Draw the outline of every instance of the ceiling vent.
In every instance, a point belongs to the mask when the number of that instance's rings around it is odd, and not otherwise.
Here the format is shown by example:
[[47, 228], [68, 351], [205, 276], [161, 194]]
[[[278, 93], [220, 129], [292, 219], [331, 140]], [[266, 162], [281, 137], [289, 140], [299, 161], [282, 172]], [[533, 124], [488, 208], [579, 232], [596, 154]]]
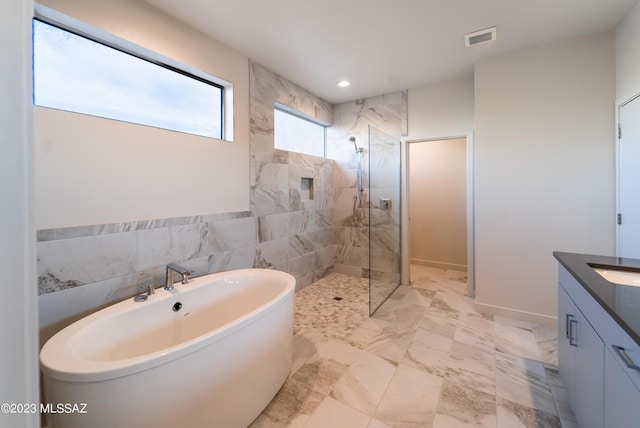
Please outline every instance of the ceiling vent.
[[482, 43], [492, 41], [496, 39], [497, 33], [497, 26], [488, 28], [470, 33], [464, 34], [466, 48], [468, 47]]

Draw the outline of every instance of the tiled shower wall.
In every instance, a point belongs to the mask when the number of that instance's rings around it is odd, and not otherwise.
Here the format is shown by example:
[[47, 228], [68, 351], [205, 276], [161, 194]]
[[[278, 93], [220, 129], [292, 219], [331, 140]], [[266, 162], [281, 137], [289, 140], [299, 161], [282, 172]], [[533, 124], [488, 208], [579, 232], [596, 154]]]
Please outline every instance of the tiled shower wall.
[[[337, 160], [334, 172], [334, 271], [362, 277], [379, 276], [383, 273], [400, 273], [400, 255], [399, 231], [400, 225], [400, 138], [407, 133], [407, 92], [403, 91], [335, 105], [332, 125], [328, 130], [328, 156]], [[364, 175], [363, 179], [365, 215], [364, 220], [353, 214], [353, 204], [357, 191], [356, 187], [357, 165], [354, 147], [348, 137], [355, 137], [357, 146], [365, 148], [363, 161]], [[380, 197], [391, 198], [393, 211], [381, 211], [378, 206]], [[371, 240], [371, 255], [376, 258], [372, 273], [369, 269], [370, 236]], [[383, 275], [388, 279], [399, 281], [399, 275]], [[369, 126], [375, 127], [370, 141]], [[392, 138], [379, 138], [381, 132]]]
[[250, 72], [251, 80], [250, 86], [251, 186], [251, 211], [258, 219], [258, 239], [261, 247], [286, 256], [280, 263], [287, 263], [285, 270], [296, 276], [299, 288], [304, 287], [327, 274], [333, 266], [333, 161], [325, 158], [274, 149], [274, 105], [278, 103], [298, 111], [309, 117], [327, 124], [331, 123], [333, 110], [332, 105], [256, 63], [252, 63]]
[[[251, 136], [251, 211], [56, 229], [38, 231], [38, 281], [41, 334], [41, 343], [64, 326], [94, 311], [146, 289], [149, 284], [161, 284], [164, 280], [164, 268], [168, 262], [177, 262], [194, 271], [196, 275], [239, 268], [262, 267], [287, 271], [295, 275], [299, 287], [304, 287], [332, 270], [334, 263], [347, 267], [349, 262], [343, 257], [339, 247], [360, 248], [361, 231], [345, 233], [342, 229], [351, 206], [344, 208], [341, 193], [355, 193], [353, 145], [347, 140], [351, 134], [364, 139], [366, 126], [371, 122], [387, 133], [401, 134], [406, 127], [406, 92], [377, 97], [334, 106], [257, 64], [251, 64], [250, 126]], [[337, 161], [273, 149], [273, 108], [275, 102], [288, 106], [325, 123], [335, 123], [328, 128], [329, 152]], [[362, 271], [364, 258], [359, 258], [354, 265], [359, 276]], [[307, 187], [312, 182], [313, 198]]]

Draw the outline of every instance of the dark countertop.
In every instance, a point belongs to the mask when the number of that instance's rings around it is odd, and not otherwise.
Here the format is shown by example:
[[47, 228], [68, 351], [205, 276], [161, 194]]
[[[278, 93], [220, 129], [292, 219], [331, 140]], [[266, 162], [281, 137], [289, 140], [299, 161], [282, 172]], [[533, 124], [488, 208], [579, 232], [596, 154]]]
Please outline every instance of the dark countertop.
[[640, 259], [625, 258], [560, 252], [555, 251], [553, 255], [576, 279], [587, 291], [611, 316], [640, 347], [640, 287], [615, 284], [605, 280], [588, 265], [602, 265], [620, 268], [640, 269]]

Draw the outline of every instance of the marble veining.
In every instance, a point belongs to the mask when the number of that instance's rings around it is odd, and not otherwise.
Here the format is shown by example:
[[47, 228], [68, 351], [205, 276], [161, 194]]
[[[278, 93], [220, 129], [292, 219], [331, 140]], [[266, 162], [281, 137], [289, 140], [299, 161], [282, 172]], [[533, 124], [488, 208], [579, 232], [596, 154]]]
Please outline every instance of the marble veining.
[[198, 215], [194, 216], [132, 221], [119, 223], [83, 226], [79, 226], [49, 229], [37, 230], [37, 241], [39, 242], [103, 235], [153, 229], [164, 228], [194, 224], [205, 222], [212, 222], [247, 217], [253, 214], [248, 211], [214, 214], [203, 216]]
[[[344, 273], [373, 277], [378, 275], [379, 285], [384, 289], [389, 288], [383, 298], [384, 299], [398, 282], [396, 277], [386, 277], [383, 282], [382, 273], [399, 272], [400, 230], [399, 216], [379, 209], [379, 198], [390, 198], [395, 204], [394, 208], [399, 214], [400, 137], [406, 129], [406, 91], [334, 105], [333, 123], [327, 133], [327, 156], [337, 161], [334, 171], [334, 225], [342, 230], [334, 235], [335, 270]], [[363, 177], [363, 209], [354, 216], [353, 209], [354, 197], [358, 194], [356, 189], [357, 165], [353, 145], [347, 140], [354, 136], [358, 147], [364, 148]], [[367, 233], [361, 236], [357, 233], [357, 229], [365, 229]], [[383, 301], [379, 300], [372, 307], [376, 307]], [[369, 266], [369, 260], [373, 261], [373, 266]], [[371, 244], [372, 252], [368, 252]]]
[[[179, 262], [193, 270], [195, 275], [236, 268], [269, 267], [282, 269], [295, 273], [299, 284], [307, 284], [329, 271], [333, 264], [332, 257], [326, 257], [332, 250], [333, 220], [333, 164], [331, 160], [273, 149], [273, 102], [283, 103], [330, 123], [332, 106], [255, 63], [251, 65], [251, 97], [252, 179], [250, 212], [228, 213], [164, 219], [145, 220], [101, 225], [42, 230], [38, 232], [38, 270], [40, 295], [75, 288], [133, 274], [137, 275], [139, 289], [162, 280], [164, 266], [170, 262]], [[314, 179], [318, 200], [302, 200], [300, 185], [301, 176]], [[96, 307], [102, 306], [103, 302], [96, 302]]]
[[137, 272], [137, 232], [126, 232], [95, 237], [84, 237], [52, 241], [45, 241], [37, 243], [38, 265], [38, 284], [39, 294], [45, 294], [50, 292], [105, 280]]
[[[333, 109], [332, 105], [253, 61], [250, 65], [250, 83], [251, 211], [257, 217], [256, 238], [259, 243], [260, 254], [256, 258], [261, 266], [279, 266], [295, 276], [299, 288], [304, 287], [328, 273], [333, 266], [333, 258], [328, 255], [332, 249], [333, 220], [331, 214], [333, 210], [333, 174], [334, 162], [328, 159], [275, 149], [274, 144], [274, 106], [279, 105], [294, 109], [327, 124], [332, 122]], [[301, 183], [303, 178], [313, 180], [313, 200], [310, 194], [303, 194]], [[273, 250], [277, 247], [284, 251], [284, 257], [280, 257], [278, 261], [265, 259], [269, 254], [277, 258]], [[287, 249], [282, 248], [282, 239], [287, 241]]]
[[367, 280], [333, 272], [296, 293], [294, 327], [294, 359], [293, 368], [281, 391], [249, 428], [298, 427], [376, 427], [411, 428], [480, 427], [505, 428], [576, 427], [557, 368], [556, 339], [552, 328], [477, 313], [466, 296], [466, 276], [458, 272], [411, 265], [412, 287], [400, 286], [372, 318], [367, 317]]
[[[407, 91], [333, 105], [258, 64], [250, 63], [250, 190], [250, 211], [206, 214], [172, 218], [135, 220], [118, 223], [39, 230], [37, 236], [39, 310], [43, 337], [48, 335], [79, 317], [163, 282], [165, 264], [177, 261], [198, 275], [237, 268], [261, 267], [286, 271], [296, 275], [298, 288], [303, 288], [335, 270], [384, 282], [398, 283], [398, 275], [390, 272], [398, 267], [398, 257], [391, 249], [396, 242], [392, 235], [400, 217], [394, 212], [381, 214], [377, 205], [378, 197], [400, 198], [392, 191], [399, 161], [394, 148], [407, 128]], [[274, 149], [273, 108], [277, 104], [293, 108], [328, 125], [328, 150], [333, 154], [328, 159]], [[372, 138], [372, 147], [380, 152], [365, 159], [365, 175], [364, 216], [354, 221], [351, 206], [356, 191], [355, 158], [352, 145], [347, 144], [349, 136], [356, 136], [360, 145], [367, 143], [369, 124], [392, 137], [393, 144], [387, 148], [384, 138]], [[374, 248], [380, 246], [381, 251], [371, 253], [381, 264], [369, 269], [369, 231]], [[313, 180], [313, 198], [303, 192], [301, 178]], [[373, 162], [375, 175], [369, 184], [369, 161]], [[374, 218], [370, 225], [364, 219], [370, 215]], [[377, 199], [369, 202], [370, 192]]]

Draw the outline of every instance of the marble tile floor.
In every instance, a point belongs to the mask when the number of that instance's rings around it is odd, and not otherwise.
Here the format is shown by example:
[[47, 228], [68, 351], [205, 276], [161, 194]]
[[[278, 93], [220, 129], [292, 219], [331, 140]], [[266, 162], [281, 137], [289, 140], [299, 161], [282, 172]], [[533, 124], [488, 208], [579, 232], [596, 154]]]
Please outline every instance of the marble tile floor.
[[368, 317], [368, 280], [333, 273], [296, 293], [295, 301], [294, 342], [294, 360], [290, 375], [276, 397], [249, 428], [282, 428], [287, 427], [322, 428], [489, 427], [506, 428], [529, 427], [578, 427], [566, 400], [566, 395], [557, 370], [557, 334], [555, 329], [496, 316], [483, 315], [474, 310], [471, 299], [465, 297], [466, 279], [463, 273], [411, 265], [411, 286], [400, 286], [372, 317]]

